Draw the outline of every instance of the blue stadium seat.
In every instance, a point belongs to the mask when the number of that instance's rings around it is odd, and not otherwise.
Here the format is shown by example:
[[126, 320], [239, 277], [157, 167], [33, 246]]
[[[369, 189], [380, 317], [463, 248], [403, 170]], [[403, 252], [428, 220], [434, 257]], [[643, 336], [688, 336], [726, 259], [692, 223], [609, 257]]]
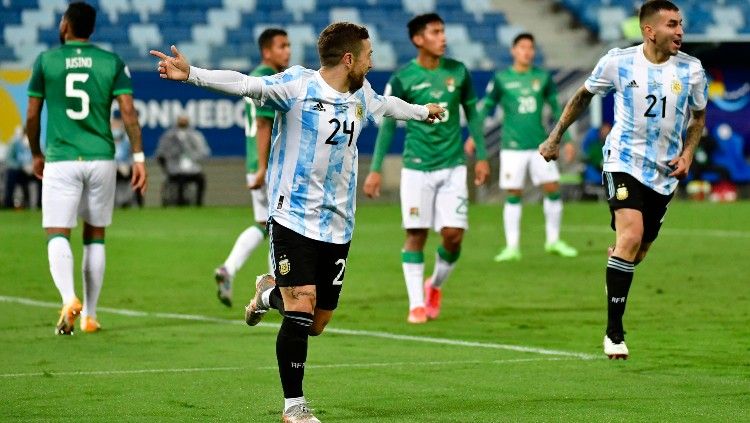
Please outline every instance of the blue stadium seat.
[[0, 62], [12, 62], [16, 60], [16, 58], [13, 50], [11, 47], [4, 45], [0, 45]]
[[471, 39], [485, 43], [496, 43], [497, 41], [496, 27], [492, 25], [482, 24], [476, 24], [468, 26], [469, 34]]
[[38, 32], [39, 41], [46, 44], [52, 46], [56, 45], [60, 43], [59, 38], [59, 29], [55, 28], [56, 29], [40, 29]]

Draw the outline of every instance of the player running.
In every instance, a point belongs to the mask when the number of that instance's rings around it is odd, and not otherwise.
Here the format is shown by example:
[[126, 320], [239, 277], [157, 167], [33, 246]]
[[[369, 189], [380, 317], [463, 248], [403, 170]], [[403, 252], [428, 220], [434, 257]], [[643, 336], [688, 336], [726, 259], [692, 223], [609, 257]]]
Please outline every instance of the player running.
[[667, 0], [651, 0], [641, 7], [639, 17], [644, 43], [633, 47], [611, 50], [599, 60], [591, 75], [566, 106], [558, 123], [538, 151], [547, 160], [554, 160], [558, 157], [560, 137], [585, 109], [594, 95], [615, 91], [615, 123], [604, 145], [604, 177], [608, 194], [612, 228], [616, 235], [616, 244], [608, 260], [606, 271], [606, 293], [608, 305], [608, 322], [603, 344], [605, 354], [610, 358], [628, 358], [629, 351], [625, 343], [622, 319], [635, 268], [645, 257], [652, 243], [656, 239], [679, 179], [686, 177], [705, 124], [707, 97], [707, 80], [700, 60], [679, 51], [683, 34], [682, 16], [677, 6]]
[[322, 32], [317, 43], [322, 67], [317, 71], [294, 66], [283, 72], [269, 77], [253, 77], [230, 71], [212, 71], [189, 66], [187, 59], [172, 46], [173, 58], [155, 50], [150, 52], [161, 59], [158, 66], [160, 77], [182, 81], [230, 94], [250, 97], [277, 111], [266, 180], [270, 199], [269, 230], [275, 277], [258, 277], [256, 294], [246, 309], [246, 320], [254, 325], [270, 307], [277, 308], [284, 315], [276, 343], [276, 351], [285, 402], [282, 420], [289, 423], [320, 422], [311, 412], [303, 395], [302, 384], [308, 347], [308, 336], [321, 334], [337, 306], [344, 279], [348, 253], [354, 227], [357, 172], [357, 140], [364, 121], [389, 116], [398, 119], [435, 120], [445, 109], [435, 104], [424, 106], [409, 104], [395, 97], [377, 95], [364, 77], [372, 66], [372, 49], [366, 28], [350, 23], [333, 23]]
[[[96, 10], [82, 1], [69, 5], [61, 20], [59, 28], [62, 45], [41, 53], [35, 62], [28, 89], [27, 132], [33, 156], [34, 175], [43, 180], [42, 197], [42, 222], [48, 238], [47, 247], [51, 276], [62, 298], [63, 306], [55, 330], [55, 334], [72, 335], [77, 317], [82, 316], [80, 327], [85, 332], [96, 332], [101, 328], [95, 313], [105, 271], [105, 228], [111, 224], [116, 182], [115, 146], [110, 125], [112, 99], [117, 100], [133, 154], [131, 183], [134, 190], [145, 193], [147, 180], [140, 128], [133, 104], [131, 79], [127, 68], [118, 56], [90, 44], [88, 40], [95, 28]], [[75, 294], [73, 256], [69, 240], [72, 227], [76, 227], [79, 215], [83, 220], [83, 305]], [[45, 101], [48, 111], [45, 152], [40, 148], [40, 116]]]
[[[418, 50], [416, 58], [396, 72], [391, 78], [385, 93], [416, 103], [436, 102], [448, 110], [443, 119], [437, 126], [414, 121], [407, 123], [400, 188], [402, 220], [407, 235], [402, 252], [402, 265], [409, 301], [408, 323], [420, 324], [439, 316], [441, 304], [441, 287], [453, 270], [460, 255], [464, 231], [468, 228], [468, 198], [466, 161], [462, 146], [459, 105], [464, 110], [471, 133], [477, 141], [477, 161], [475, 167], [475, 185], [483, 185], [489, 173], [480, 116], [476, 110], [477, 99], [471, 81], [470, 74], [462, 62], [444, 57], [446, 46], [444, 23], [438, 14], [431, 13], [415, 17], [408, 24], [409, 37]], [[379, 130], [370, 172], [365, 182], [364, 191], [368, 197], [379, 197], [381, 182], [381, 165], [393, 138], [395, 120], [385, 118]], [[430, 227], [441, 233], [442, 241], [436, 252], [435, 265], [432, 276], [424, 280], [424, 249]]]
[[[217, 296], [224, 305], [231, 306], [232, 296], [232, 281], [236, 273], [243, 265], [250, 255], [263, 241], [267, 237], [268, 201], [265, 179], [275, 111], [269, 107], [257, 107], [251, 99], [246, 98], [246, 113], [247, 117], [245, 130], [246, 142], [246, 181], [251, 193], [255, 223], [240, 234], [224, 263], [215, 270], [214, 277], [218, 287]], [[260, 34], [258, 42], [263, 62], [249, 74], [253, 76], [271, 76], [288, 67], [290, 55], [290, 44], [285, 30], [277, 28], [268, 28]], [[273, 266], [269, 262], [269, 269]]]

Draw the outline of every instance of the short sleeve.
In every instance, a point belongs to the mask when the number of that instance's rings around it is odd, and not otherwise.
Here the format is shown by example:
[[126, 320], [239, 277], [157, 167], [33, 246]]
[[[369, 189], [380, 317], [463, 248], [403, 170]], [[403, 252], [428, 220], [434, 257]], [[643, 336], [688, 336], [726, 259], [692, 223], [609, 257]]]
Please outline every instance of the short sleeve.
[[112, 94], [114, 97], [125, 94], [131, 94], [133, 93], [131, 76], [128, 68], [118, 57], [116, 66], [117, 66], [113, 87]]
[[691, 73], [690, 80], [691, 89], [688, 101], [691, 110], [703, 110], [707, 106], [708, 90], [708, 81], [703, 67], [699, 64], [693, 72]]
[[[385, 97], [376, 93], [372, 88], [369, 82], [366, 79], [363, 88], [367, 115], [366, 116], [367, 120], [372, 124], [376, 124], [383, 117], [386, 105], [386, 101]], [[388, 87], [387, 85], [385, 94], [387, 95]]]
[[28, 91], [27, 89], [28, 96], [33, 97], [45, 98], [45, 88], [43, 71], [42, 66], [42, 55], [40, 54], [37, 58], [33, 66], [32, 74], [29, 82]]
[[302, 66], [294, 66], [282, 72], [270, 76], [260, 77], [263, 84], [262, 95], [259, 102], [259, 106], [285, 112], [290, 110], [295, 100], [301, 93], [301, 86], [300, 82], [305, 70]]
[[593, 94], [605, 95], [606, 93], [615, 88], [614, 82], [616, 77], [616, 65], [613, 53], [618, 49], [612, 49], [608, 54], [601, 58], [592, 72], [592, 73], [585, 82], [584, 85], [587, 90]]

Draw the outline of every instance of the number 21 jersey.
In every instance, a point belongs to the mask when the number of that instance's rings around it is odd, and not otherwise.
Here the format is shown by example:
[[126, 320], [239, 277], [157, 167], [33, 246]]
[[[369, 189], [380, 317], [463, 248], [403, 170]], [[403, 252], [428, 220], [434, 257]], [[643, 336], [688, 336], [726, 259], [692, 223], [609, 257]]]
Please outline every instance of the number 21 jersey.
[[683, 133], [690, 116], [690, 110], [703, 110], [707, 103], [707, 82], [705, 73], [699, 60], [680, 51], [662, 64], [651, 63], [645, 58], [643, 44], [625, 49], [612, 49], [601, 59], [585, 83], [585, 87], [589, 92], [602, 95], [613, 89], [615, 90], [615, 122], [603, 148], [604, 156], [604, 171], [628, 173], [646, 186], [663, 195], [671, 194], [677, 186], [677, 179], [668, 175], [671, 171], [667, 163], [681, 154], [683, 145]]
[[132, 85], [129, 72], [120, 57], [86, 42], [68, 41], [63, 45], [41, 53], [35, 62], [28, 89], [28, 96], [45, 99], [48, 112], [48, 117], [45, 148], [45, 158], [47, 162], [78, 160], [113, 160], [115, 150], [110, 125], [111, 105], [114, 97], [123, 94], [132, 94]]

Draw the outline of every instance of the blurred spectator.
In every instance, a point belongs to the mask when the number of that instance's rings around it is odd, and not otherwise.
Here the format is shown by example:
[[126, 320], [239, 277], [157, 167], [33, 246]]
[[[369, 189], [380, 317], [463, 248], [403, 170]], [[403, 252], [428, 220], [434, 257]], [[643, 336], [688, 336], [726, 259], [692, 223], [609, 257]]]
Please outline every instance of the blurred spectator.
[[621, 24], [621, 29], [624, 39], [632, 44], [639, 44], [643, 41], [643, 37], [640, 26], [639, 12], [640, 12], [639, 6], [636, 6], [633, 13], [630, 17], [625, 19]]
[[712, 155], [712, 161], [714, 166], [725, 168], [730, 180], [713, 186], [711, 196], [712, 200], [719, 201], [734, 201], [737, 196], [737, 190], [735, 184], [745, 184], [750, 183], [750, 168], [743, 154], [744, 139], [732, 129], [730, 125], [726, 123], [722, 123], [716, 127], [714, 132], [716, 139], [716, 147]]
[[[176, 205], [185, 205], [189, 203], [185, 195], [185, 189], [188, 184], [196, 184], [196, 196], [195, 201], [198, 206], [203, 205], [203, 195], [205, 187], [205, 177], [200, 162], [210, 156], [210, 149], [202, 133], [190, 127], [188, 116], [179, 116], [175, 127], [165, 132], [159, 140], [156, 152], [157, 160], [167, 175], [167, 184], [175, 186], [177, 191]], [[169, 204], [168, 199], [163, 198], [163, 204]], [[169, 190], [165, 190], [164, 195], [168, 195]]]
[[119, 207], [127, 208], [135, 201], [138, 207], [142, 208], [144, 202], [143, 195], [137, 191], [133, 191], [130, 184], [131, 180], [131, 169], [132, 165], [131, 148], [130, 142], [124, 129], [123, 122], [117, 114], [111, 120], [111, 125], [112, 133], [115, 144], [115, 160], [117, 167], [115, 201], [115, 205]]
[[35, 188], [35, 206], [41, 209], [41, 182], [34, 177], [32, 167], [32, 156], [28, 139], [23, 128], [19, 127], [16, 131], [8, 146], [6, 158], [6, 169], [5, 187], [3, 203], [3, 207], [8, 208], [15, 208], [15, 192], [17, 187], [21, 189], [23, 197], [22, 201], [18, 206], [21, 208], [27, 208], [31, 206], [32, 200], [32, 194], [28, 186], [33, 184]]

